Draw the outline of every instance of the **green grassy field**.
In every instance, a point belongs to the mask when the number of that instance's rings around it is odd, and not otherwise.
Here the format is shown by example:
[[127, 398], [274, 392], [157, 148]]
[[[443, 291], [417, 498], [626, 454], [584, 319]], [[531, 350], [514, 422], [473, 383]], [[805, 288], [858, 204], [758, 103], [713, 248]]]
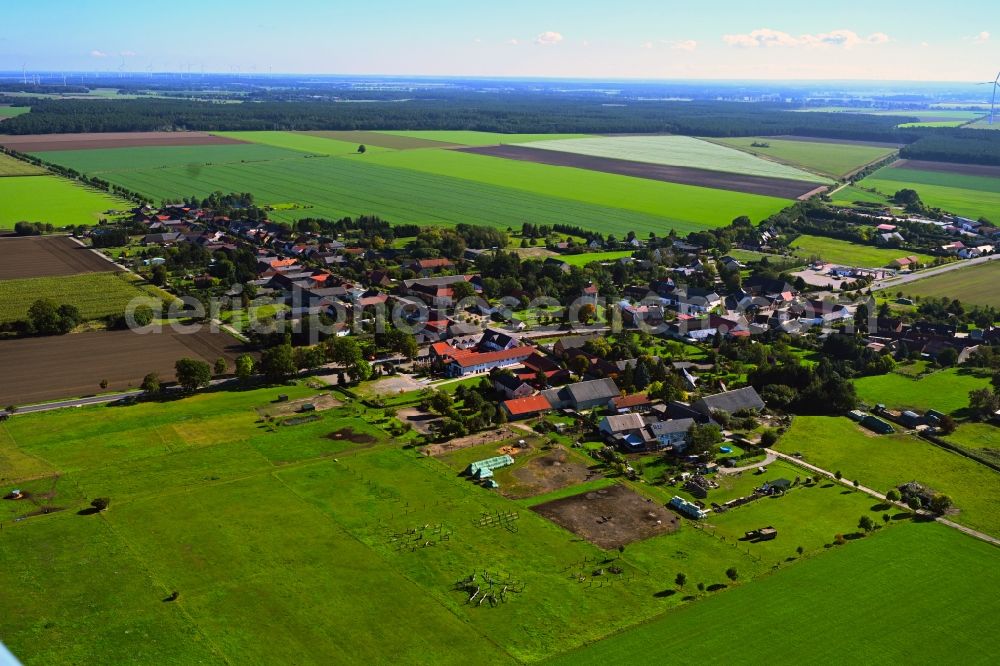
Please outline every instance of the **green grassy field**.
[[[835, 178], [840, 178], [868, 164], [887, 157], [893, 153], [896, 149], [856, 144], [845, 144], [777, 139], [769, 137], [739, 137], [731, 138], [710, 139], [710, 141], [763, 157]], [[753, 146], [752, 143], [767, 143], [768, 147]]]
[[42, 175], [49, 173], [46, 169], [34, 165], [20, 160], [0, 152], [0, 177]]
[[780, 441], [776, 448], [787, 453], [802, 452], [805, 461], [831, 471], [840, 470], [845, 478], [859, 480], [861, 484], [884, 492], [891, 488], [914, 480], [952, 498], [960, 513], [948, 517], [955, 521], [995, 536], [1000, 536], [1000, 485], [997, 472], [972, 460], [909, 435], [877, 436], [844, 417], [803, 417], [799, 416]]
[[918, 256], [922, 261], [930, 262], [932, 258], [927, 255], [899, 249], [889, 249], [852, 243], [847, 241], [831, 238], [807, 235], [800, 235], [791, 245], [796, 255], [805, 259], [814, 256], [818, 256], [824, 261], [840, 264], [863, 267], [880, 267], [885, 266], [895, 259], [912, 255]]
[[[34, 155], [46, 161], [73, 168], [80, 172], [103, 175], [112, 173], [176, 167], [181, 167], [187, 171], [192, 179], [197, 179], [201, 170], [208, 165], [236, 164], [302, 158], [302, 151], [273, 146], [248, 143], [227, 145], [135, 147], [41, 152]], [[280, 136], [286, 133], [272, 133]]]
[[0, 119], [12, 117], [30, 112], [30, 107], [0, 106]]
[[[661, 217], [666, 220], [659, 230], [679, 225], [688, 230], [725, 225], [740, 215], [747, 215], [754, 220], [762, 219], [786, 206], [788, 202], [778, 198], [648, 180], [578, 169], [525, 162], [452, 151], [413, 151], [382, 152], [372, 157], [380, 164], [511, 188], [517, 190], [600, 206], [605, 206]], [[594, 228], [620, 235], [625, 228], [611, 217], [602, 225]]]
[[832, 195], [831, 200], [834, 205], [851, 206], [857, 202], [874, 203], [885, 205], [889, 205], [890, 203], [887, 197], [876, 192], [874, 192], [854, 186], [848, 186], [841, 189]]
[[579, 254], [561, 255], [557, 258], [572, 266], [584, 266], [592, 262], [601, 262], [612, 261], [623, 258], [632, 256], [633, 252], [627, 250], [625, 251], [591, 252]]
[[22, 176], [0, 178], [0, 200], [3, 204], [0, 208], [0, 228], [12, 228], [17, 221], [44, 222], [59, 226], [96, 223], [107, 209], [127, 209], [131, 204], [100, 191], [89, 189], [72, 181], [55, 176]]
[[619, 159], [674, 166], [699, 168], [732, 173], [815, 182], [830, 182], [829, 179], [783, 164], [758, 158], [745, 152], [694, 137], [673, 135], [669, 136], [650, 136], [599, 137], [565, 140], [540, 141], [532, 143], [531, 148], [550, 150], [592, 156]]
[[854, 381], [859, 398], [872, 405], [881, 403], [891, 407], [905, 409], [910, 408], [922, 410], [933, 409], [947, 413], [953, 413], [968, 406], [968, 392], [989, 385], [989, 378], [964, 369], [948, 369], [935, 372], [916, 380], [894, 373], [859, 378]]
[[1000, 220], [1000, 185], [995, 178], [925, 170], [910, 169], [903, 167], [887, 167], [879, 170], [861, 181], [861, 185], [873, 188], [888, 196], [903, 188], [915, 189], [925, 204], [975, 219], [982, 216], [989, 219]]
[[[554, 660], [555, 664], [609, 664], [626, 660], [631, 664], [660, 664], [674, 662], [680, 654], [687, 663], [741, 663], [754, 659], [753, 655], [766, 655], [769, 663], [798, 664], [812, 662], [819, 655], [832, 662], [860, 660], [870, 664], [898, 663], [919, 654], [919, 661], [988, 664], [1000, 646], [997, 636], [982, 620], [1000, 610], [1000, 602], [993, 592], [1000, 583], [996, 549], [936, 524], [914, 524], [891, 529], [841, 547], [823, 557], [811, 559], [785, 572], [716, 596]], [[860, 636], [868, 637], [859, 645]]]
[[994, 288], [1000, 276], [1000, 262], [993, 261], [951, 271], [906, 284], [894, 289], [890, 288], [881, 293], [885, 295], [899, 291], [903, 291], [906, 296], [913, 296], [958, 299], [964, 304], [1000, 307], [1000, 293]]
[[0, 324], [25, 318], [29, 308], [36, 299], [43, 298], [51, 299], [58, 304], [69, 304], [77, 306], [84, 320], [98, 319], [114, 314], [121, 315], [130, 301], [136, 297], [149, 295], [131, 282], [125, 273], [107, 272], [103, 273], [91, 273], [69, 276], [16, 279], [0, 281]]
[[958, 127], [966, 124], [969, 120], [946, 120], [942, 121], [924, 121], [907, 123], [903, 123], [897, 126], [900, 128], [927, 127]]
[[[214, 134], [248, 142], [301, 152], [323, 155], [356, 155], [362, 157], [357, 151], [360, 143], [357, 143], [297, 132], [256, 131], [245, 131], [243, 132], [215, 132]], [[387, 149], [372, 145], [366, 144], [366, 153], [382, 151]]]
[[473, 131], [430, 130], [426, 131], [384, 131], [379, 133], [397, 136], [401, 136], [467, 146], [487, 146], [504, 144], [525, 143], [539, 141], [565, 139], [583, 138], [589, 136], [584, 134], [507, 134]]

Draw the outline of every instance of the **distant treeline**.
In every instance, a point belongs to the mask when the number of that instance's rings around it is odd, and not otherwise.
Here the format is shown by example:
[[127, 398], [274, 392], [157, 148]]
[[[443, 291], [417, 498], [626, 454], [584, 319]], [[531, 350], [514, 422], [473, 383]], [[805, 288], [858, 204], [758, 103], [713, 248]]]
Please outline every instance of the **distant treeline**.
[[939, 128], [900, 150], [900, 156], [907, 159], [941, 161], [963, 163], [989, 165], [1000, 165], [1000, 131], [947, 128]]
[[121, 100], [33, 100], [32, 112], [4, 121], [0, 132], [12, 134], [178, 130], [378, 130], [395, 129], [432, 130], [436, 129], [544, 133], [670, 133], [717, 136], [797, 134], [818, 137], [900, 142], [910, 142], [920, 137], [917, 132], [895, 130], [896, 125], [914, 118], [835, 113], [793, 112], [783, 105], [706, 101], [627, 101], [612, 106], [598, 99], [525, 94], [516, 96], [489, 97], [447, 96], [437, 99], [417, 99], [408, 102], [342, 103], [323, 101], [269, 101], [232, 104], [152, 98]]

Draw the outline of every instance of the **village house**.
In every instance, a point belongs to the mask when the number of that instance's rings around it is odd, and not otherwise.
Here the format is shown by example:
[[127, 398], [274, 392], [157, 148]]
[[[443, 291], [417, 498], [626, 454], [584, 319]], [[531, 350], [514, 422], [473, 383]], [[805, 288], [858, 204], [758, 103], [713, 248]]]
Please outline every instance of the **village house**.
[[604, 405], [612, 398], [620, 394], [618, 387], [612, 379], [606, 378], [575, 383], [559, 388], [546, 390], [542, 393], [556, 409], [572, 409], [576, 411], [581, 411]]
[[506, 371], [493, 373], [492, 378], [494, 390], [501, 394], [507, 399], [523, 398], [532, 395], [534, 391], [533, 387], [529, 384], [516, 376]]
[[731, 415], [741, 411], [748, 411], [759, 412], [765, 408], [765, 404], [753, 386], [738, 389], [704, 397], [694, 402], [691, 407], [695, 410], [707, 416], [711, 416], [717, 410]]
[[503, 402], [501, 406], [510, 420], [533, 418], [552, 410], [554, 408], [545, 397], [540, 395], [512, 399]]

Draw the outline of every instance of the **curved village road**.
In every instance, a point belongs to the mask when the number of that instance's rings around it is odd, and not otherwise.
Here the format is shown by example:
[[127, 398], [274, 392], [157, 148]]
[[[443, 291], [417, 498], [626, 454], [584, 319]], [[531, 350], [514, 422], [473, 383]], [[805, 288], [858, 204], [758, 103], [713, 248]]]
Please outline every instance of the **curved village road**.
[[904, 284], [954, 270], [957, 270], [984, 263], [1000, 258], [1000, 254], [993, 254], [972, 259], [968, 259], [950, 263], [937, 267], [926, 269], [912, 273], [905, 274], [875, 282], [869, 287], [874, 291], [891, 288]]
[[[937, 517], [926, 511], [917, 512], [923, 516], [934, 517], [937, 522], [960, 531], [970, 536], [1000, 547], [1000, 539], [959, 524], [942, 517]], [[805, 462], [796, 457], [770, 449], [764, 449], [768, 454], [787, 461], [799, 466], [818, 473], [836, 481], [835, 475], [827, 470]], [[888, 504], [892, 504], [898, 508], [909, 511], [909, 507], [900, 502], [889, 502], [884, 494], [870, 488], [859, 485], [856, 489], [882, 501]], [[853, 481], [841, 478], [840, 483], [854, 489]]]
[[731, 468], [719, 467], [719, 474], [730, 475], [737, 474], [746, 471], [752, 470], [769, 465], [777, 460], [777, 455], [773, 452], [768, 450], [765, 459], [757, 463], [740, 467]]

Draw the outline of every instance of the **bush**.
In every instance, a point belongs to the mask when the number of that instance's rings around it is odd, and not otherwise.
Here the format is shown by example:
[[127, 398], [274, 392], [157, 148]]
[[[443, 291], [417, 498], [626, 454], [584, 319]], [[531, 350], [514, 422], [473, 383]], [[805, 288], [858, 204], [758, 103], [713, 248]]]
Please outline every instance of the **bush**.
[[99, 497], [91, 501], [90, 505], [99, 512], [106, 510], [108, 507], [111, 499], [104, 497]]

